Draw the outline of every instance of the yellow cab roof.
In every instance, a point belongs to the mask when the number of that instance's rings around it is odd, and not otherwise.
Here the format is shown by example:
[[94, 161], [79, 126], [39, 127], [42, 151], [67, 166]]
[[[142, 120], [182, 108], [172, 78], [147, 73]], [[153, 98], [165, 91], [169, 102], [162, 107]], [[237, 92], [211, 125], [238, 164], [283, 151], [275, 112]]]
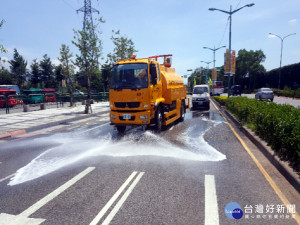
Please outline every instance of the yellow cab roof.
[[116, 64], [120, 64], [133, 63], [147, 63], [152, 61], [156, 61], [154, 60], [152, 60], [148, 58], [142, 58], [138, 59], [128, 59], [118, 60]]

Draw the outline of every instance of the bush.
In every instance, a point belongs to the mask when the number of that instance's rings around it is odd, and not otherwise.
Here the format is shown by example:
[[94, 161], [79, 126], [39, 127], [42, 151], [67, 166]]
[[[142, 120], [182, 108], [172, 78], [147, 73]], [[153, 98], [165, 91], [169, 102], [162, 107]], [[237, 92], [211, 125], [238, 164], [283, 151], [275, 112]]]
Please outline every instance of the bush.
[[226, 100], [226, 108], [231, 112], [244, 124], [246, 124], [254, 130], [258, 136], [265, 140], [280, 157], [289, 161], [292, 166], [296, 171], [300, 172], [300, 109], [289, 105], [278, 105], [272, 102], [269, 103], [265, 101], [258, 101], [254, 99], [249, 99], [245, 97], [236, 97], [234, 98], [230, 98]]
[[293, 90], [287, 87], [286, 86], [283, 90], [279, 89], [272, 89], [275, 95], [280, 96], [291, 97], [300, 98], [300, 88], [296, 89], [298, 90]]
[[227, 97], [225, 96], [214, 96], [214, 99], [218, 102], [219, 102], [220, 105], [225, 106], [227, 101]]

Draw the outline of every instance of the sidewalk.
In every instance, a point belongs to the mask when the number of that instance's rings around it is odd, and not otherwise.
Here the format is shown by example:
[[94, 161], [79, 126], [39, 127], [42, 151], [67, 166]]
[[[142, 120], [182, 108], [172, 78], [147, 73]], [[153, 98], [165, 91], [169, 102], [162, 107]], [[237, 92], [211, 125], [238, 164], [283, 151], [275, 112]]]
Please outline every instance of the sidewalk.
[[20, 135], [40, 129], [47, 127], [55, 126], [59, 124], [65, 123], [90, 117], [96, 114], [104, 113], [109, 111], [109, 102], [100, 102], [91, 105], [93, 113], [91, 114], [84, 114], [85, 105], [81, 105], [73, 107], [57, 108], [53, 108], [42, 110], [27, 112], [21, 112], [10, 114], [5, 114], [0, 116], [0, 139], [3, 138], [15, 136]]

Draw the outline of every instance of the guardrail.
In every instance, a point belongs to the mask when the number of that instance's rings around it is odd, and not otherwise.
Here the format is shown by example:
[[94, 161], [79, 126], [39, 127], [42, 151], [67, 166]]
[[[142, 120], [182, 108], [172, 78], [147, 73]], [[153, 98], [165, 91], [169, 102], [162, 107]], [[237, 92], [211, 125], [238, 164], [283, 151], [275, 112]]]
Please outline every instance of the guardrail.
[[[0, 95], [0, 111], [4, 111], [5, 109], [6, 114], [9, 114], [11, 110], [22, 109], [26, 112], [27, 110], [28, 112], [28, 107], [36, 107], [40, 106], [42, 110], [46, 108], [44, 107], [56, 105], [58, 107], [56, 108], [63, 107], [65, 103], [70, 102], [70, 96], [68, 95], [57, 95], [56, 97], [56, 101], [49, 102], [45, 102], [45, 98], [42, 100], [37, 101], [29, 98], [28, 96], [24, 95]], [[109, 93], [107, 92], [101, 92], [96, 94], [91, 95], [91, 99], [95, 102], [109, 101]], [[82, 102], [87, 99], [87, 95], [76, 95], [74, 96], [73, 97], [73, 101], [76, 102]]]

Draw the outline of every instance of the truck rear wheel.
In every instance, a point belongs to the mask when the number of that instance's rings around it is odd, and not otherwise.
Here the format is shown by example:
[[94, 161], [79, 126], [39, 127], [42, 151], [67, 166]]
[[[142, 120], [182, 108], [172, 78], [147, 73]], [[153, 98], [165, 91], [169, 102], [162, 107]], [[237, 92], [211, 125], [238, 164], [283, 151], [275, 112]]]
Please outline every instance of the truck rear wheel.
[[162, 108], [160, 107], [158, 107], [158, 108], [155, 115], [155, 128], [156, 132], [160, 132], [162, 128], [163, 116]]
[[124, 133], [126, 129], [126, 126], [121, 126], [117, 125], [116, 127], [118, 132], [120, 133]]
[[181, 122], [184, 121], [185, 113], [185, 105], [183, 101], [181, 105], [180, 116], [180, 120]]

